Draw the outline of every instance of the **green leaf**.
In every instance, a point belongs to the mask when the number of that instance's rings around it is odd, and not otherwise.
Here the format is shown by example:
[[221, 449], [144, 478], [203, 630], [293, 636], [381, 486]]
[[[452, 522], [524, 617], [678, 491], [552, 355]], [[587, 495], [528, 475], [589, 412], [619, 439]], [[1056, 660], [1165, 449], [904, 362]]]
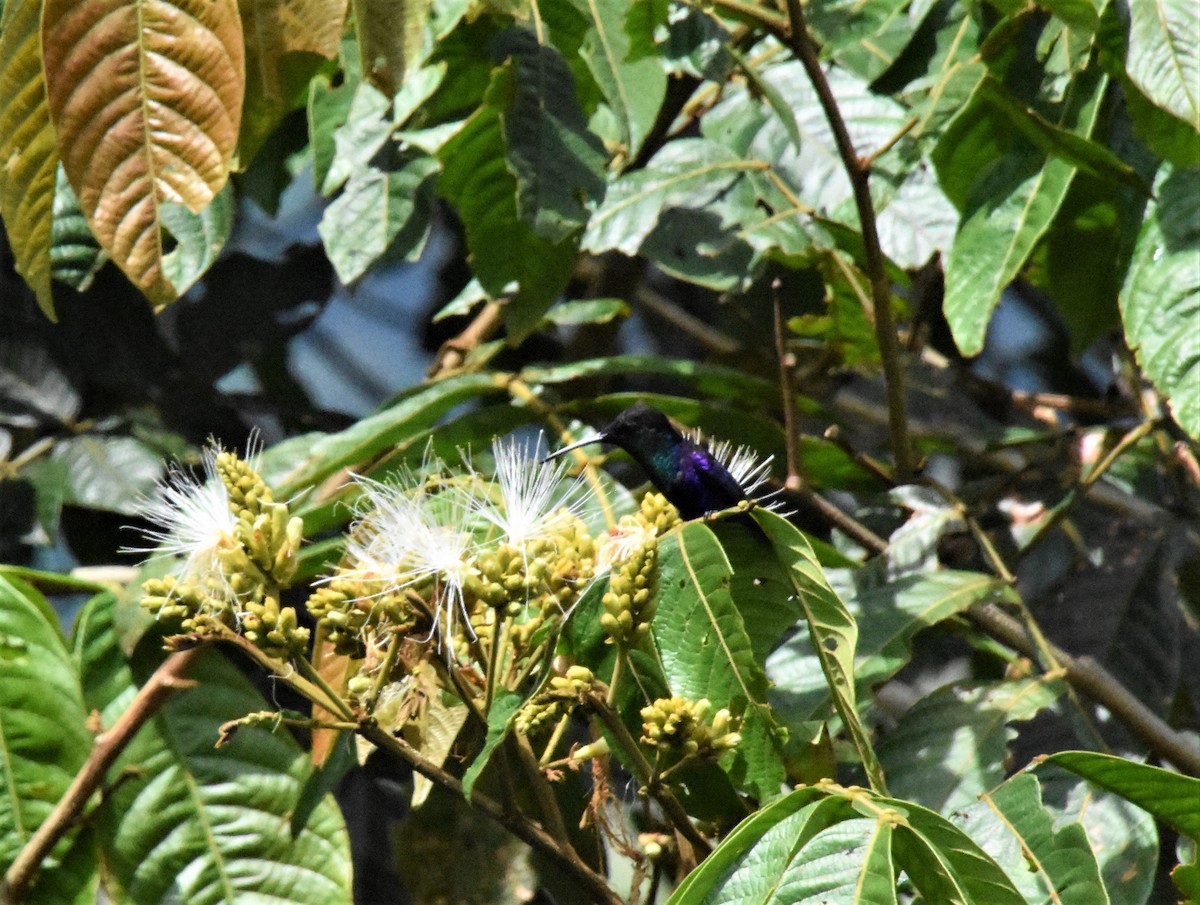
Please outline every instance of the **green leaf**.
[[232, 185], [227, 183], [199, 214], [192, 213], [184, 204], [164, 203], [160, 205], [159, 216], [164, 229], [174, 241], [174, 247], [162, 257], [162, 272], [180, 295], [193, 285], [215, 262], [233, 229], [235, 203]]
[[513, 55], [512, 94], [500, 117], [510, 166], [517, 180], [517, 207], [520, 217], [542, 237], [558, 243], [579, 230], [588, 218], [586, 203], [603, 198], [605, 154], [601, 141], [588, 130], [586, 118], [575, 93], [573, 75], [556, 48], [541, 43], [531, 30], [515, 29], [507, 33], [498, 50]]
[[535, 329], [544, 315], [566, 285], [578, 254], [572, 241], [553, 242], [540, 235], [518, 216], [516, 179], [509, 170], [501, 118], [513, 90], [513, 62], [495, 70], [483, 104], [457, 134], [443, 145], [438, 155], [443, 167], [439, 190], [450, 201], [463, 221], [472, 270], [485, 290], [493, 299], [513, 294], [504, 310], [510, 342], [518, 342]]
[[1157, 818], [1193, 840], [1200, 841], [1200, 811], [1194, 805], [1200, 798], [1200, 779], [1185, 776], [1163, 769], [1109, 755], [1079, 751], [1058, 753], [1043, 759], [1042, 764], [1054, 764], [1072, 772], [1094, 784], [1117, 794], [1149, 812]]
[[652, 624], [652, 632], [672, 694], [693, 700], [708, 699], [715, 708], [727, 708], [742, 717], [741, 740], [732, 770], [737, 781], [761, 801], [776, 796], [784, 777], [780, 742], [774, 720], [766, 704], [766, 676], [754, 655], [752, 644], [729, 590], [730, 566], [711, 529], [699, 522], [690, 522], [660, 540], [657, 586], [657, 608]]
[[953, 902], [968, 905], [1026, 905], [1004, 873], [972, 840], [939, 815], [904, 801], [880, 797], [860, 789], [824, 785], [799, 789], [754, 813], [735, 828], [700, 866], [686, 877], [669, 900], [669, 905], [729, 905], [748, 902], [776, 905], [788, 903], [838, 901], [892, 905], [898, 900], [896, 881], [902, 871], [928, 902]]
[[748, 173], [768, 169], [769, 165], [760, 160], [745, 160], [715, 141], [688, 138], [671, 141], [642, 169], [624, 176], [610, 185], [604, 200], [589, 221], [582, 242], [583, 249], [595, 253], [616, 250], [630, 256], [636, 255], [645, 239], [656, 227], [663, 212], [674, 207], [707, 211], [721, 217], [721, 222], [726, 225], [736, 219], [736, 215], [753, 211], [755, 199], [752, 183], [744, 177]]
[[1018, 681], [947, 687], [928, 695], [907, 712], [880, 745], [879, 755], [898, 794], [946, 814], [968, 805], [982, 793], [1004, 780], [1008, 741], [1016, 735], [1010, 723], [1030, 719], [1062, 695], [1061, 683], [1038, 678]]
[[897, 828], [893, 845], [898, 865], [903, 868], [926, 902], [961, 902], [976, 905], [1028, 905], [999, 866], [971, 839], [947, 820], [934, 812], [902, 800], [884, 799], [880, 803], [895, 808], [906, 820], [906, 825]]
[[[1112, 905], [1145, 905], [1153, 885], [1159, 859], [1159, 843], [1155, 822], [1149, 814], [1115, 795], [1091, 788], [1086, 782], [1062, 769], [1049, 767], [1039, 771], [1041, 791], [1034, 789], [1030, 795], [1038, 797], [1037, 805], [1048, 815], [1056, 827], [1079, 826], [1086, 835], [1088, 850], [1099, 867], [1103, 884]], [[1021, 839], [997, 813], [985, 797], [955, 812], [950, 819], [1000, 864], [1029, 902], [1046, 902], [1048, 886], [1032, 868]]]
[[64, 503], [132, 515], [138, 512], [144, 499], [152, 493], [156, 482], [163, 472], [163, 462], [158, 451], [132, 437], [97, 435], [79, 435], [56, 443], [49, 460], [64, 466], [67, 480], [62, 499]]
[[934, 3], [911, 3], [907, 0], [834, 0], [813, 4], [810, 16], [811, 25], [821, 41], [823, 55], [833, 58], [837, 64], [869, 81], [873, 80], [885, 72], [914, 38], [924, 18], [935, 7]]
[[318, 229], [328, 256], [343, 284], [353, 283], [394, 246], [397, 256], [412, 262], [421, 253], [429, 232], [432, 198], [428, 188], [430, 179], [440, 168], [432, 157], [418, 156], [389, 171], [367, 167], [353, 174], [339, 197], [325, 208]]
[[1128, 5], [1130, 20], [1126, 70], [1130, 78], [1153, 103], [1191, 126], [1194, 132], [1200, 133], [1200, 8], [1189, 0], [1154, 0], [1154, 2], [1132, 2]]
[[1194, 190], [1200, 169], [1178, 171], [1168, 165], [1161, 171], [1155, 187], [1158, 200], [1152, 204], [1137, 241], [1119, 302], [1126, 336], [1144, 372], [1165, 398], [1181, 427], [1195, 439], [1200, 439], [1200, 332], [1195, 328], [1200, 314], [1200, 195]]
[[588, 27], [580, 50], [616, 121], [616, 140], [623, 148], [625, 160], [634, 160], [656, 118], [665, 94], [667, 78], [653, 43], [652, 24], [639, 8], [646, 5], [643, 0], [570, 0], [587, 21]]
[[368, 461], [391, 447], [405, 448], [414, 437], [424, 437], [423, 433], [451, 409], [463, 402], [501, 390], [496, 378], [489, 374], [462, 374], [416, 387], [377, 413], [359, 421], [344, 431], [311, 439], [305, 454], [297, 457], [291, 450], [292, 463], [287, 471], [274, 478], [272, 485], [278, 497], [286, 499], [312, 487], [338, 470]]
[[[86, 712], [77, 675], [72, 664], [53, 609], [41, 594], [21, 580], [0, 574], [0, 802], [0, 870], [6, 870], [69, 787], [91, 751], [92, 741], [86, 727]], [[81, 903], [95, 901], [95, 851], [87, 835], [61, 839], [43, 864], [30, 894], [30, 902]]]
[[[1003, 582], [982, 573], [948, 571], [936, 571], [907, 575], [880, 585], [873, 583], [870, 568], [852, 572], [831, 572], [831, 580], [859, 627], [854, 674], [859, 700], [868, 701], [870, 690], [898, 672], [911, 658], [911, 642], [917, 633], [983, 601], [1012, 598], [1013, 592]], [[771, 700], [793, 722], [827, 719], [832, 704], [830, 692], [806, 625], [799, 626], [797, 633], [775, 651], [768, 661], [768, 671], [773, 684]]]
[[1024, 773], [1004, 783], [989, 793], [983, 793], [983, 798], [1010, 833], [1018, 839], [1030, 874], [1035, 878], [1039, 900], [1044, 897], [1063, 905], [1108, 905], [1109, 901], [1095, 856], [1083, 826], [1078, 823], [1069, 823], [1056, 830], [1052, 814], [1043, 807], [1040, 786], [1032, 774]]
[[624, 300], [617, 298], [597, 298], [568, 301], [554, 306], [546, 315], [546, 320], [555, 325], [562, 327], [609, 323], [615, 319], [627, 317], [631, 310]]
[[1079, 171], [1105, 180], [1127, 184], [1150, 196], [1150, 189], [1138, 173], [1104, 146], [1049, 122], [1032, 109], [1023, 104], [997, 80], [989, 76], [979, 83], [977, 95], [1036, 147], [1073, 165]]
[[[289, 819], [298, 805], [312, 765], [286, 731], [273, 732], [262, 726], [245, 727], [222, 749], [212, 750], [222, 723], [268, 706], [240, 672], [215, 650], [208, 650], [188, 670], [197, 685], [171, 697], [157, 716], [140, 730], [109, 772], [111, 791], [98, 811], [97, 826], [107, 878], [116, 899], [129, 902], [232, 901], [255, 896], [293, 905], [330, 905], [351, 900], [350, 856], [347, 832], [337, 805], [328, 794], [296, 832], [289, 832]], [[150, 638], [131, 663], [120, 651], [113, 597], [94, 600], [82, 614], [74, 645], [90, 707], [99, 710], [108, 725], [136, 694], [138, 678], [149, 674], [161, 655]]]
[[[1002, 291], [1021, 270], [1034, 247], [1052, 223], [1075, 174], [1075, 165], [1060, 157], [1048, 155], [998, 113], [992, 99], [996, 92], [986, 79], [980, 83], [968, 104], [946, 129], [932, 155], [943, 190], [964, 213], [959, 230], [947, 255], [944, 309], [958, 347], [965, 355], [976, 355], [982, 348], [988, 322]], [[1097, 121], [1107, 80], [1092, 69], [1075, 80], [1068, 101], [1062, 105], [1058, 127], [1087, 137]]]
[[50, 248], [51, 274], [52, 278], [83, 292], [88, 289], [96, 274], [107, 260], [107, 255], [100, 248], [88, 225], [78, 199], [61, 167], [57, 169], [51, 228], [52, 243]]
[[787, 569], [794, 593], [803, 608], [815, 649], [838, 712], [850, 736], [873, 787], [879, 790], [886, 788], [882, 770], [871, 745], [870, 738], [857, 713], [854, 680], [854, 667], [858, 628], [853, 616], [830, 586], [807, 540], [800, 531], [780, 516], [766, 510], [754, 510], [753, 516], [771, 543], [779, 560]]
[[508, 734], [513, 719], [525, 700], [523, 696], [507, 689], [500, 689], [492, 703], [487, 715], [488, 725], [487, 735], [483, 748], [470, 765], [463, 776], [463, 795], [469, 801], [476, 782], [496, 749]]

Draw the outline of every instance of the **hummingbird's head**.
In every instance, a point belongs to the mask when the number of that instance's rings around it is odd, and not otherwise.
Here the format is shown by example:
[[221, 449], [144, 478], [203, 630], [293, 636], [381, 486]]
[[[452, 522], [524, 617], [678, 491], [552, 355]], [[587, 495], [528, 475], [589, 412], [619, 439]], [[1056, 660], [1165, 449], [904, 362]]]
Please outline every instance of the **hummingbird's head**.
[[583, 446], [598, 443], [604, 443], [618, 446], [639, 459], [641, 453], [652, 454], [671, 446], [681, 439], [680, 433], [662, 412], [642, 402], [638, 402], [622, 412], [611, 422], [595, 434], [553, 452], [545, 458], [551, 459]]

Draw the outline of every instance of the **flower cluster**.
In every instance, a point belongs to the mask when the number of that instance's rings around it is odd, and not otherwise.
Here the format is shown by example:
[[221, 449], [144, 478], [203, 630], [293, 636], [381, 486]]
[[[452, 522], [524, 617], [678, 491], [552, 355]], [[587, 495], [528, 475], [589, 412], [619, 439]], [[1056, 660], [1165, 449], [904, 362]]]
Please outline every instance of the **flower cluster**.
[[302, 537], [302, 522], [290, 516], [287, 504], [277, 502], [251, 463], [214, 445], [204, 453], [204, 479], [200, 482], [180, 468], [172, 468], [153, 499], [144, 506], [144, 515], [157, 526], [145, 532], [148, 539], [155, 542], [157, 555], [177, 557], [182, 561], [175, 574], [145, 582], [143, 604], [162, 618], [178, 618], [185, 633], [203, 634], [235, 627], [270, 656], [288, 657], [306, 650], [310, 633], [300, 625], [294, 608], [280, 606], [279, 593], [293, 581]]
[[708, 718], [712, 704], [706, 699], [692, 701], [678, 697], [659, 699], [641, 710], [643, 721], [643, 742], [656, 748], [661, 752], [701, 757], [713, 757], [739, 744], [742, 738], [733, 728], [733, 719], [728, 709], [721, 709]]
[[504, 622], [513, 664], [534, 648], [539, 629], [550, 619], [566, 614], [595, 573], [595, 542], [581, 516], [590, 501], [579, 479], [567, 479], [568, 463], [542, 464], [535, 444], [513, 441], [494, 443], [495, 476], [485, 479], [468, 464], [457, 472], [429, 455], [418, 470], [401, 469], [390, 483], [355, 478], [360, 497], [342, 562], [309, 599], [309, 611], [327, 626], [327, 635], [343, 653], [361, 653], [372, 640], [421, 630], [447, 654], [469, 662], [491, 646], [496, 627]]

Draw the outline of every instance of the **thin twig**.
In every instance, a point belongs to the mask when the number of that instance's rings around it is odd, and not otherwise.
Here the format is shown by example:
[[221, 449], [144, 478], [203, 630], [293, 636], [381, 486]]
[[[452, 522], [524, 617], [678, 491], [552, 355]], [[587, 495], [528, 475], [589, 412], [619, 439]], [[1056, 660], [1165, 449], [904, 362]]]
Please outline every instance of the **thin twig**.
[[782, 310], [782, 284], [780, 278], [775, 278], [771, 285], [775, 343], [780, 375], [785, 434], [787, 472], [784, 485], [788, 490], [796, 490], [802, 485], [799, 439], [795, 400], [794, 375], [796, 360], [794, 353], [788, 350], [785, 337]]
[[503, 324], [503, 303], [496, 301], [487, 303], [463, 331], [443, 344], [427, 373], [427, 377], [434, 378], [461, 367], [471, 351], [494, 336]]
[[870, 162], [858, 155], [819, 59], [816, 46], [809, 33], [800, 0], [787, 0], [788, 27], [782, 28], [778, 17], [766, 10], [724, 0], [717, 0], [717, 6], [741, 17], [749, 17], [760, 24], [788, 47], [802, 64], [818, 98], [833, 135], [841, 161], [851, 184], [864, 244], [865, 266], [870, 285], [875, 331], [882, 361], [888, 404], [888, 417], [892, 451], [898, 475], [902, 478], [914, 472], [914, 461], [908, 430], [903, 368], [891, 301], [891, 287], [887, 276], [869, 184]]
[[183, 677], [203, 648], [202, 646], [169, 655], [140, 690], [129, 707], [110, 728], [96, 737], [91, 753], [65, 793], [16, 857], [5, 874], [0, 899], [3, 905], [18, 905], [26, 900], [38, 869], [57, 843], [79, 820], [88, 801], [100, 786], [107, 772], [141, 727], [157, 713], [170, 694], [193, 683]]
[[[469, 804], [555, 863], [587, 893], [592, 901], [605, 905], [623, 905], [622, 899], [608, 885], [603, 877], [590, 868], [574, 850], [565, 839], [557, 839], [538, 824], [522, 815], [519, 811], [507, 809], [477, 789], [473, 789]], [[460, 795], [464, 793], [462, 781], [423, 756], [404, 740], [395, 737], [373, 723], [360, 728], [360, 734], [375, 745], [399, 756], [417, 772], [440, 785]]]

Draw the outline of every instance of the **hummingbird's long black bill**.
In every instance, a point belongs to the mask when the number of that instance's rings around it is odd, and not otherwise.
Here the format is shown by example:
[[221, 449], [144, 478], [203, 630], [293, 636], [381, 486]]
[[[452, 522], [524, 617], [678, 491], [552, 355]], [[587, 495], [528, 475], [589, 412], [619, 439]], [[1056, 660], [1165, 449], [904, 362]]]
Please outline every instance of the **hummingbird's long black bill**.
[[599, 443], [607, 442], [604, 433], [600, 433], [585, 438], [546, 455], [542, 460], [543, 463], [580, 448], [584, 446]]

